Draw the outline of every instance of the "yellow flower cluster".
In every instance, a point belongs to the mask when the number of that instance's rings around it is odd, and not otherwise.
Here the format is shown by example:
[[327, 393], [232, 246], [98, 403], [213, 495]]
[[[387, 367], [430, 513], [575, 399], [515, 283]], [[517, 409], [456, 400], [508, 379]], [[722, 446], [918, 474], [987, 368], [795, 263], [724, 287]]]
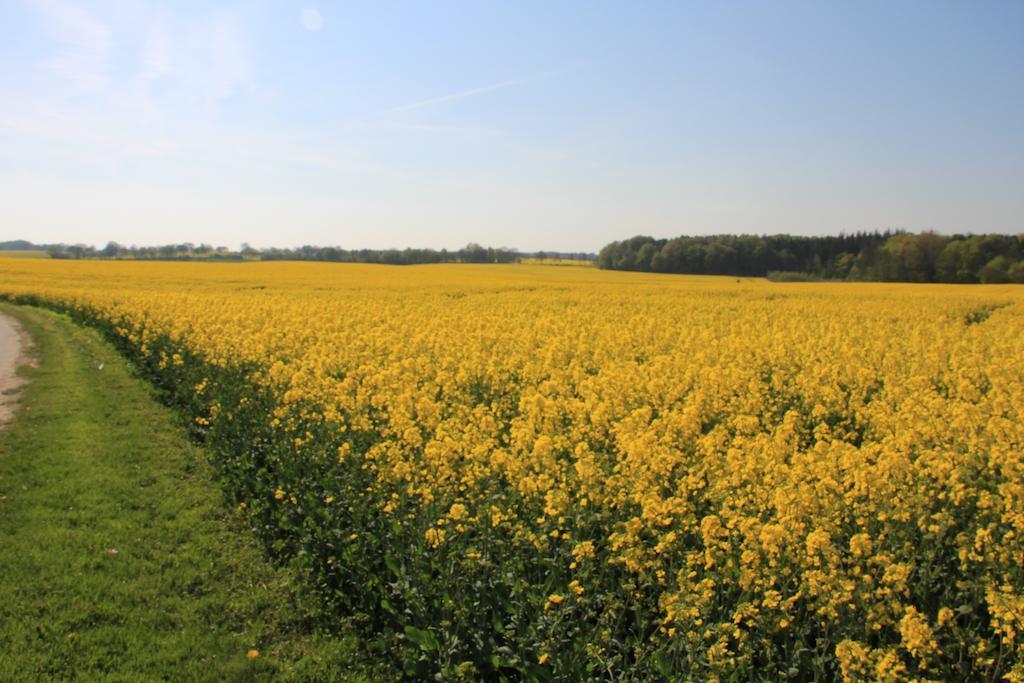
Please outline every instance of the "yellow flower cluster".
[[[784, 660], [834, 637], [818, 655], [846, 680], [1021, 676], [1024, 638], [1024, 288], [1001, 286], [775, 283], [746, 279], [650, 275], [524, 265], [396, 267], [281, 263], [215, 264], [0, 260], [0, 294], [88, 312], [110, 323], [127, 344], [163, 367], [199, 359], [213, 367], [248, 367], [250, 382], [276, 397], [266, 423], [291, 435], [297, 453], [316, 441], [314, 422], [339, 433], [375, 433], [363, 453], [346, 443], [336, 452], [339, 462], [362, 458], [381, 517], [412, 509], [423, 519], [418, 536], [433, 553], [457, 545], [459, 558], [477, 563], [487, 535], [499, 535], [540, 556], [559, 558], [568, 580], [539, 600], [547, 614], [602, 598], [601, 577], [615, 575], [622, 598], [648, 608], [655, 646], [669, 653], [704, 652], [699, 665], [708, 677]], [[171, 340], [182, 353], [157, 352], [156, 340]], [[211, 423], [232, 417], [212, 406]], [[773, 653], [788, 641], [794, 652]]]

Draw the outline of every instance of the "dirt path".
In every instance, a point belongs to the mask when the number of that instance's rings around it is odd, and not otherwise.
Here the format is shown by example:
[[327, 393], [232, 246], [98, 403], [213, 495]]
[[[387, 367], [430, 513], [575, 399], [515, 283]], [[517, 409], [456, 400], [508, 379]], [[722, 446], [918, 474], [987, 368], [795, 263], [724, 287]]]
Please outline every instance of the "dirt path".
[[26, 352], [30, 345], [28, 337], [17, 322], [9, 316], [0, 313], [0, 426], [12, 417], [16, 406], [18, 390], [24, 382], [23, 378], [18, 375], [17, 370], [23, 364], [30, 362]]

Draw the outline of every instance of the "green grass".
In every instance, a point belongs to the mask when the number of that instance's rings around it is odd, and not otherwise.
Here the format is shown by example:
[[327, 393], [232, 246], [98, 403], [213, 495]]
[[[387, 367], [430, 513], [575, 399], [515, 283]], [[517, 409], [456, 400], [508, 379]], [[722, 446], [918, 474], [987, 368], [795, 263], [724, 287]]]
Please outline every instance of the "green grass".
[[[226, 509], [203, 450], [189, 442], [175, 414], [158, 403], [150, 386], [133, 375], [125, 360], [94, 332], [77, 327], [64, 317], [42, 310], [3, 304], [0, 309], [17, 317], [34, 340], [39, 367], [23, 369], [31, 381], [23, 389], [19, 414], [0, 434], [0, 680], [352, 681], [394, 678], [382, 659], [348, 630], [335, 628], [329, 633], [291, 570], [270, 565], [241, 515]], [[260, 650], [258, 658], [246, 658], [249, 648]]]
[[50, 254], [44, 250], [0, 250], [0, 258], [50, 258]]

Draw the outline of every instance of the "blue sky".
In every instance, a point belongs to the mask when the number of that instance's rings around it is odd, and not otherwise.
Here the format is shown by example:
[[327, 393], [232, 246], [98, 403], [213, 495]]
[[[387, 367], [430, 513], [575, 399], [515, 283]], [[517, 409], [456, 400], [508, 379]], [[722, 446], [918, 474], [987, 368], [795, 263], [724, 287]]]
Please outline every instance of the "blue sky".
[[3, 0], [0, 11], [0, 239], [139, 244], [191, 241], [230, 245], [338, 244], [348, 247], [460, 246], [470, 241], [534, 250], [596, 250], [606, 242], [640, 233], [661, 236], [734, 232], [819, 234], [890, 227], [947, 232], [1024, 232], [1024, 2], [356, 2], [311, 4], [265, 1], [229, 3], [38, 0]]

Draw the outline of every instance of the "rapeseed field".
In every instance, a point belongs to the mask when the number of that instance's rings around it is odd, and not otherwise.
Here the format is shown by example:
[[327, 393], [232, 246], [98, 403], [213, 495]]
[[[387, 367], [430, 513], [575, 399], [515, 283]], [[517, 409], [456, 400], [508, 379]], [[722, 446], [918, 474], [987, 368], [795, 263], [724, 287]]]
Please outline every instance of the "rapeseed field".
[[396, 267], [299, 263], [234, 264], [0, 260], [0, 297], [61, 310], [104, 333], [189, 416], [196, 436], [211, 446], [232, 503], [247, 511], [272, 551], [301, 565], [323, 600], [388, 641], [410, 677], [563, 680], [1024, 680], [1024, 287], [855, 283], [771, 283], [757, 279], [669, 276], [525, 265]]

